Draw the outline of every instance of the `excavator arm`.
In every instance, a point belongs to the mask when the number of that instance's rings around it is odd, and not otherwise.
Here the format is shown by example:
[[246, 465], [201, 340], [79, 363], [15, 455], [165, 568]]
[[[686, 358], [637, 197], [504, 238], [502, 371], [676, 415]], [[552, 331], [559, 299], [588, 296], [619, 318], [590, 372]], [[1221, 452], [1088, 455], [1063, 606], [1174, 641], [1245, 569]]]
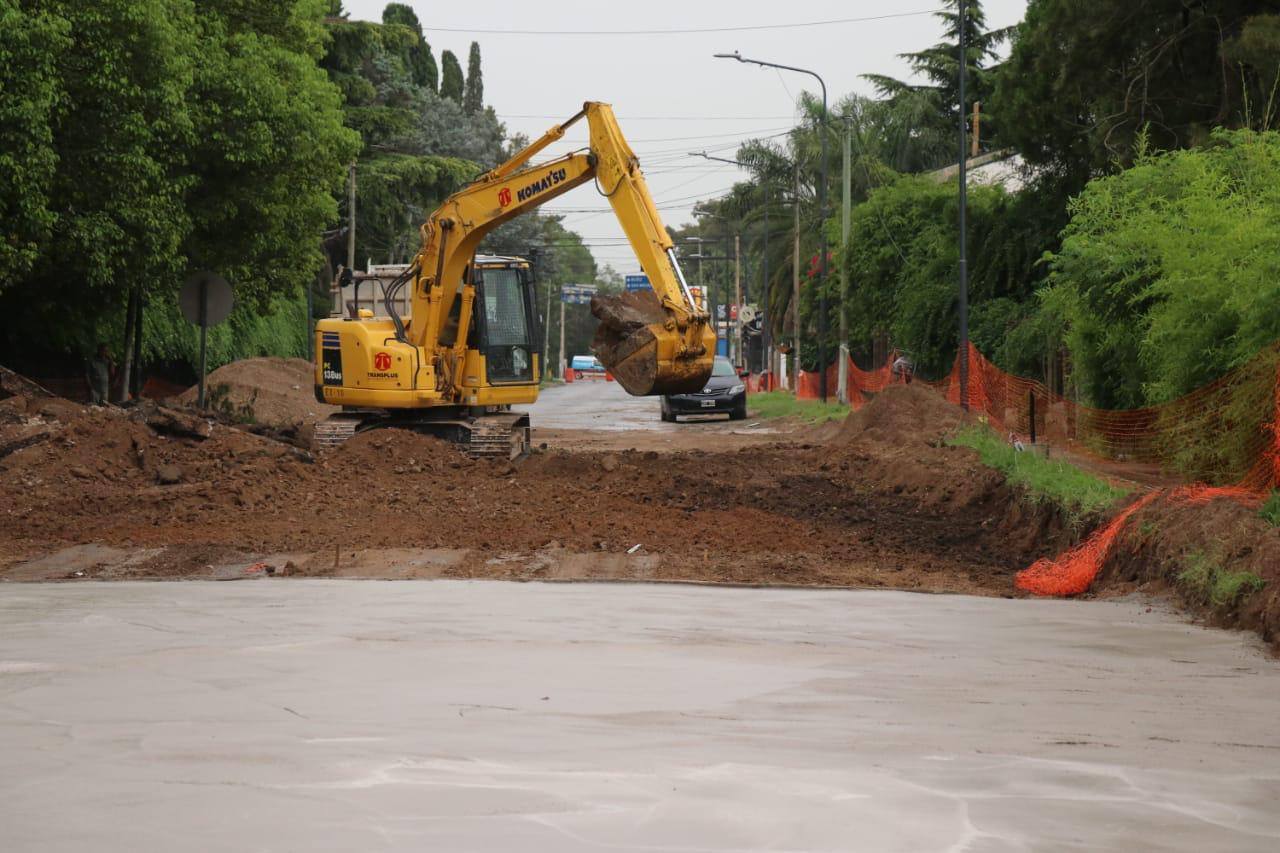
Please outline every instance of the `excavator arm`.
[[[474, 286], [468, 279], [468, 266], [485, 236], [500, 224], [534, 209], [591, 180], [608, 199], [654, 291], [593, 299], [592, 311], [602, 321], [592, 348], [629, 394], [638, 395], [681, 393], [701, 389], [710, 375], [716, 339], [708, 316], [696, 303], [678, 265], [674, 249], [645, 183], [637, 158], [623, 136], [609, 105], [589, 101], [577, 115], [552, 129], [507, 161], [448, 198], [422, 227], [422, 247], [415, 260], [412, 296], [412, 322], [403, 339], [435, 355], [418, 369], [415, 386], [426, 387], [430, 382], [445, 397], [456, 391], [474, 297]], [[564, 136], [567, 129], [585, 116], [589, 127], [590, 147], [533, 167], [526, 164], [541, 151]]]

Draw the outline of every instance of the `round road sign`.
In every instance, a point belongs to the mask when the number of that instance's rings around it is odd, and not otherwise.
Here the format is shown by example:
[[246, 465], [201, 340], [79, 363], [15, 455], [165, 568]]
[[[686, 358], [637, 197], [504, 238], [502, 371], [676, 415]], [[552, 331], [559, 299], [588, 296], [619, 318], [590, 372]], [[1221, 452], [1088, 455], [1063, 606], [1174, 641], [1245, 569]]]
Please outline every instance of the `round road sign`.
[[195, 325], [214, 326], [227, 319], [235, 302], [230, 285], [220, 276], [210, 271], [200, 271], [189, 276], [183, 285], [179, 295], [179, 304], [184, 317]]

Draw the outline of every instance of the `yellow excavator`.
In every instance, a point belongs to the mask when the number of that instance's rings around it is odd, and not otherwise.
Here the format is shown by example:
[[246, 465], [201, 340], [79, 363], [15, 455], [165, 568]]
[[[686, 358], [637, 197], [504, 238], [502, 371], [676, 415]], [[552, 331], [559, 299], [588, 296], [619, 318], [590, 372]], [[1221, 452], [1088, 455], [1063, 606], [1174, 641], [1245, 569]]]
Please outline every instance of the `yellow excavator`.
[[[385, 289], [386, 318], [357, 307], [354, 317], [322, 319], [316, 326], [315, 388], [317, 401], [342, 407], [342, 412], [316, 425], [315, 444], [334, 447], [361, 430], [389, 426], [430, 433], [465, 445], [475, 456], [514, 457], [527, 451], [530, 428], [528, 414], [511, 412], [511, 406], [536, 401], [545, 353], [539, 352], [533, 281], [524, 259], [476, 255], [483, 238], [497, 226], [590, 181], [608, 200], [654, 290], [593, 298], [591, 308], [599, 323], [592, 349], [628, 393], [638, 396], [695, 392], [704, 386], [712, 370], [716, 336], [707, 313], [695, 301], [642, 174], [638, 159], [621, 133], [610, 105], [587, 101], [581, 111], [444, 201], [421, 228], [422, 246], [408, 269]], [[528, 162], [584, 117], [589, 127], [589, 148], [531, 167]], [[402, 288], [410, 287], [410, 316], [401, 316], [396, 308]]]

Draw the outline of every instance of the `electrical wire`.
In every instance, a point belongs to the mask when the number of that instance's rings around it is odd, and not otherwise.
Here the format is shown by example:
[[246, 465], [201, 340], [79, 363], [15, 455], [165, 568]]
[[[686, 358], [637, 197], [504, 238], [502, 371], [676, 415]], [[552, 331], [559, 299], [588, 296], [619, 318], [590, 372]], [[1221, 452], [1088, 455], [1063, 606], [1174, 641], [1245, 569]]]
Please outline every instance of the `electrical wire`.
[[424, 23], [424, 30], [431, 32], [442, 32], [494, 35], [585, 36], [630, 36], [741, 32], [792, 29], [871, 22], [936, 14], [945, 10], [935, 8], [926, 10], [883, 14], [879, 15], [814, 21], [722, 27], [629, 30], [526, 30], [456, 27], [442, 27]]
[[[649, 115], [647, 116], [618, 116], [618, 121], [626, 123], [645, 120], [680, 121], [781, 121], [794, 120], [795, 115], [757, 116], [716, 116], [682, 115], [660, 116]], [[534, 119], [563, 120], [563, 114], [497, 114], [498, 119]]]

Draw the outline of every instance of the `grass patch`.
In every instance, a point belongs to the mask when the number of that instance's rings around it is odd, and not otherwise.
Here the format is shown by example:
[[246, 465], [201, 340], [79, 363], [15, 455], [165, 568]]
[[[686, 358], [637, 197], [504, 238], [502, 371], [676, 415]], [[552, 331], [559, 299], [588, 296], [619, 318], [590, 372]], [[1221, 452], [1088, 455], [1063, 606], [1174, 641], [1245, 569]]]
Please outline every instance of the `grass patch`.
[[1184, 568], [1177, 577], [1188, 595], [1201, 602], [1220, 607], [1234, 607], [1244, 598], [1262, 589], [1266, 582], [1254, 573], [1245, 571], [1238, 572], [1228, 571], [1215, 559], [1201, 551], [1188, 553], [1183, 561]]
[[794, 395], [786, 391], [756, 392], [748, 396], [748, 407], [753, 417], [763, 418], [796, 417], [811, 423], [824, 423], [829, 421], [842, 419], [850, 413], [849, 406], [835, 402], [822, 403], [818, 401], [797, 400]]
[[1072, 523], [1077, 523], [1087, 515], [1105, 510], [1129, 492], [1064, 461], [1044, 458], [1030, 451], [1018, 451], [989, 428], [976, 426], [963, 429], [948, 439], [949, 444], [971, 448], [977, 451], [983, 463], [1002, 472], [1009, 482], [1023, 486], [1034, 499], [1053, 502], [1065, 509]]
[[1259, 517], [1274, 526], [1280, 526], [1280, 490], [1273, 490], [1270, 494], [1267, 500], [1259, 510]]

